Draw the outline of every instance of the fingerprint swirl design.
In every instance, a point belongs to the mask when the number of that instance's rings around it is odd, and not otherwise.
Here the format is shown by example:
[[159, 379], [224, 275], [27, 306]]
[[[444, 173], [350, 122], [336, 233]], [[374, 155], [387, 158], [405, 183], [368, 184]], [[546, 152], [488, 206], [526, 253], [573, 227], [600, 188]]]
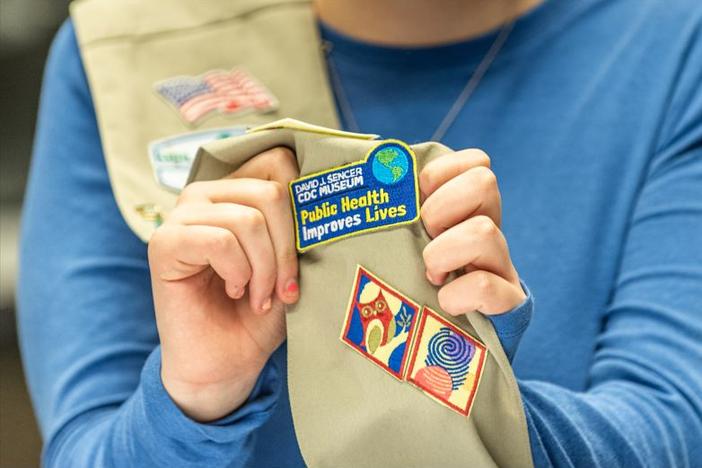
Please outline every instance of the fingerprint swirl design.
[[428, 353], [425, 363], [428, 366], [439, 366], [445, 369], [452, 379], [452, 387], [454, 390], [459, 388], [464, 382], [468, 373], [469, 365], [475, 353], [475, 348], [469, 341], [453, 332], [449, 327], [443, 327], [429, 340], [428, 347]]

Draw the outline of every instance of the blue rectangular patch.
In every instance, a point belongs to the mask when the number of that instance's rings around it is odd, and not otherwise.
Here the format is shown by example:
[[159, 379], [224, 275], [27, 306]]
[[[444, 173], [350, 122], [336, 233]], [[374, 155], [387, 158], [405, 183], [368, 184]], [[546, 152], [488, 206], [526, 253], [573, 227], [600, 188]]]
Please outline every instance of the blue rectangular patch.
[[419, 218], [419, 195], [415, 155], [409, 146], [399, 140], [385, 140], [370, 150], [363, 160], [302, 177], [291, 182], [289, 187], [293, 206], [296, 229], [296, 242], [298, 251], [303, 252], [313, 247], [351, 236], [414, 222]]

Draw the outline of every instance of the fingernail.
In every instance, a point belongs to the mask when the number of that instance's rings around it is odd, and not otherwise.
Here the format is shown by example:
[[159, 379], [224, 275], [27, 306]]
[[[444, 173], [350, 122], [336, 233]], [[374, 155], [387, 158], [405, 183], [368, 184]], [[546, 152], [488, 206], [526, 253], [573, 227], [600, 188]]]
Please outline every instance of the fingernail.
[[428, 270], [425, 270], [425, 275], [427, 279], [430, 283], [435, 284], [435, 282], [431, 275], [430, 274]]
[[263, 311], [267, 311], [271, 309], [272, 303], [271, 299], [269, 296], [263, 303], [261, 307]]
[[298, 294], [299, 290], [298, 282], [294, 279], [290, 279], [286, 284], [284, 291], [287, 296], [292, 297]]
[[239, 287], [235, 289], [233, 293], [233, 298], [236, 299], [240, 299], [244, 294], [244, 288]]

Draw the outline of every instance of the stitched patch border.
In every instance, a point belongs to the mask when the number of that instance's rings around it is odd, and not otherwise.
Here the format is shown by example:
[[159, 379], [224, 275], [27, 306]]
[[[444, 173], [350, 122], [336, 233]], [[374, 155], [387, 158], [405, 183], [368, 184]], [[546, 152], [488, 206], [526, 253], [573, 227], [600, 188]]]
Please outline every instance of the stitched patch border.
[[[437, 402], [467, 417], [469, 416], [479, 386], [488, 352], [486, 346], [426, 306], [424, 306], [419, 317], [416, 334], [409, 359], [409, 367], [406, 380]], [[474, 349], [466, 368], [459, 362], [451, 360], [453, 354], [458, 353], [464, 358], [472, 345]], [[434, 330], [431, 336], [426, 336], [428, 321], [434, 321], [432, 328], [440, 327], [438, 331]], [[464, 340], [470, 346], [461, 346], [460, 338]], [[424, 358], [424, 364], [417, 365], [418, 358]]]
[[[352, 288], [346, 310], [344, 322], [340, 338], [342, 342], [367, 359], [383, 369], [399, 381], [404, 381], [406, 375], [409, 355], [411, 351], [417, 321], [421, 312], [419, 305], [360, 265], [357, 265]], [[353, 325], [356, 334], [358, 330], [358, 320], [361, 320], [361, 311], [358, 306], [362, 304], [358, 301], [363, 292], [361, 283], [364, 277], [368, 280], [363, 284], [364, 288], [371, 283], [380, 289], [380, 294], [372, 299], [376, 301], [381, 297], [389, 310], [388, 301], [392, 298], [401, 302], [400, 309], [392, 314], [392, 323], [398, 324], [398, 315], [402, 313], [411, 313], [411, 317], [400, 317], [400, 321], [409, 320], [406, 327], [399, 329], [394, 324], [394, 330], [399, 332], [384, 343], [378, 346], [377, 350], [383, 351], [383, 355], [389, 351], [387, 360], [380, 359], [367, 351], [362, 343], [368, 343], [366, 332], [369, 330], [361, 325], [362, 338], [361, 343], [349, 337]], [[404, 347], [399, 358], [399, 368], [393, 369], [390, 361], [397, 364], [398, 359], [391, 359], [393, 354], [402, 346]], [[399, 336], [399, 341], [392, 350], [382, 349]], [[381, 329], [381, 334], [388, 333], [388, 326]], [[369, 328], [373, 323], [375, 319], [368, 321]], [[406, 337], [403, 341], [401, 335], [406, 333]], [[383, 293], [387, 293], [388, 298], [384, 298]], [[385, 340], [381, 337], [380, 342]]]

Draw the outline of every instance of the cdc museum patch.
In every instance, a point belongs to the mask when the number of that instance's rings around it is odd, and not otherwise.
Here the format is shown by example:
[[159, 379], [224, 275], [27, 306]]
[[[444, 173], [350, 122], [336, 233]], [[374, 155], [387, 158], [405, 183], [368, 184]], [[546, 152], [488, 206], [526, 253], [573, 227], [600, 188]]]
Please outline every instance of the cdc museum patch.
[[291, 182], [289, 187], [293, 206], [296, 231], [296, 242], [298, 251], [303, 252], [313, 247], [351, 236], [414, 222], [419, 216], [419, 197], [416, 158], [409, 146], [397, 140], [385, 140], [370, 150], [363, 160], [305, 176]]

